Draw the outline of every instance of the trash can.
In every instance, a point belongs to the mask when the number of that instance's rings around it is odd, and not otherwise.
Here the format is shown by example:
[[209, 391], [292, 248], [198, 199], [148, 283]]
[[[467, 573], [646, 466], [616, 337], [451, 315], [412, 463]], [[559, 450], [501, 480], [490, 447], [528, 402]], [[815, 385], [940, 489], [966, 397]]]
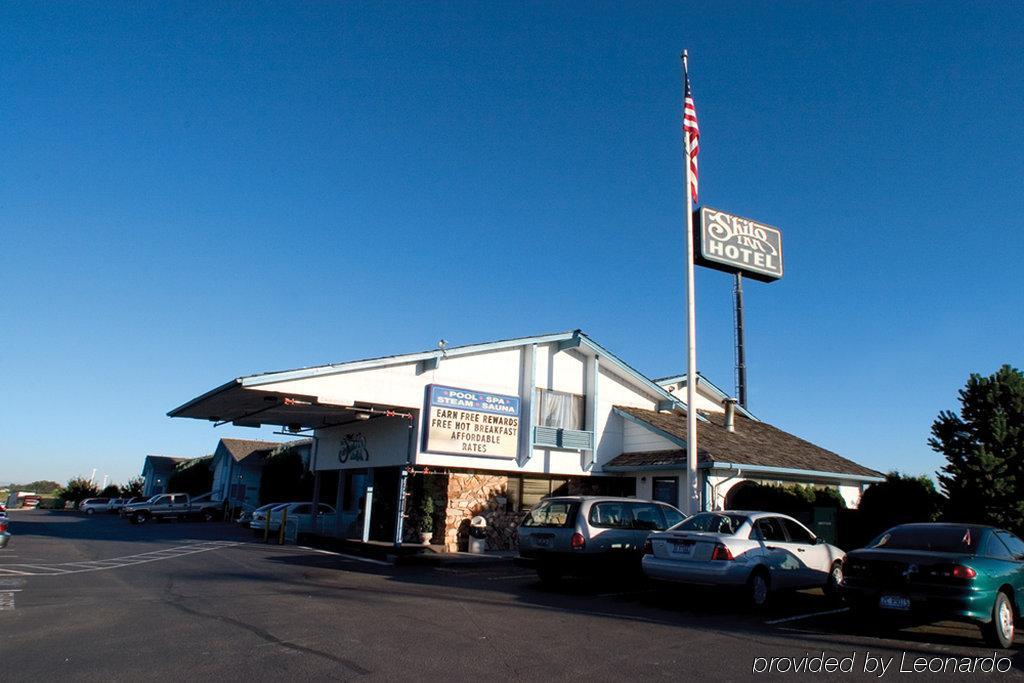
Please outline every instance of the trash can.
[[487, 521], [484, 517], [479, 515], [473, 517], [470, 522], [468, 544], [468, 552], [476, 554], [483, 554], [486, 550], [486, 543]]

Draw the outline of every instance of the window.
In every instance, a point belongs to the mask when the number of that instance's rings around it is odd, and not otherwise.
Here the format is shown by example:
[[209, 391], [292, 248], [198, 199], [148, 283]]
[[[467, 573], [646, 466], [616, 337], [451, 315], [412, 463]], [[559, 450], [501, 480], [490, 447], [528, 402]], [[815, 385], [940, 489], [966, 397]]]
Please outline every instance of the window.
[[1006, 545], [1010, 552], [1016, 560], [1024, 560], [1024, 541], [1013, 534], [1002, 530], [995, 532], [998, 536]]
[[584, 418], [584, 396], [563, 392], [541, 389], [537, 389], [538, 407], [538, 425], [557, 428], [581, 431], [585, 429]]
[[790, 542], [804, 544], [813, 544], [817, 541], [813, 535], [801, 525], [792, 520], [781, 518], [780, 519], [789, 535]]
[[575, 522], [578, 505], [575, 501], [554, 500], [543, 502], [531, 511], [524, 519], [522, 523], [523, 527], [554, 527], [559, 528], [572, 526]]
[[551, 495], [563, 495], [568, 492], [568, 479], [554, 479], [544, 478], [524, 477], [519, 482], [521, 495], [520, 499], [521, 509], [529, 509], [534, 507], [544, 498]]
[[990, 533], [986, 535], [986, 539], [983, 543], [978, 555], [1004, 560], [1013, 560], [1013, 556], [1004, 544], [995, 533]]
[[293, 514], [297, 514], [306, 515], [311, 514], [312, 510], [312, 504], [303, 504], [296, 506], [293, 510]]
[[666, 528], [673, 527], [685, 520], [685, 516], [675, 508], [664, 505], [660, 507], [664, 517], [665, 517], [667, 526]]
[[588, 520], [591, 526], [602, 528], [629, 528], [631, 524], [632, 518], [627, 509], [627, 504], [620, 502], [603, 502], [592, 505]]
[[679, 501], [678, 491], [679, 483], [678, 477], [657, 477], [652, 479], [652, 499], [661, 502], [666, 503], [673, 506], [678, 505]]
[[719, 513], [701, 513], [693, 516], [678, 525], [677, 531], [702, 531], [727, 534], [733, 534], [747, 521], [746, 517], [738, 515]]
[[335, 513], [334, 508], [327, 504], [320, 503], [318, 506], [318, 514], [331, 514]]
[[974, 553], [982, 533], [979, 528], [951, 525], [932, 525], [916, 524], [895, 527], [886, 532], [872, 542], [868, 547], [905, 550]]
[[757, 520], [756, 525], [756, 530], [759, 535], [761, 540], [769, 542], [787, 542], [787, 538], [778, 518], [767, 517]]
[[666, 528], [665, 521], [661, 513], [661, 506], [650, 503], [637, 503], [629, 505], [633, 512], [632, 529], [655, 530], [662, 530]]

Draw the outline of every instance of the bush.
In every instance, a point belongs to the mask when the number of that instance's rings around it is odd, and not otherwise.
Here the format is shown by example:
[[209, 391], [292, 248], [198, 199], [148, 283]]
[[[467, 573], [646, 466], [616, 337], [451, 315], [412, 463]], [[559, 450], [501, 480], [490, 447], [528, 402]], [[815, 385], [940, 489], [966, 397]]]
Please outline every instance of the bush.
[[897, 472], [889, 472], [885, 481], [869, 486], [862, 495], [859, 506], [861, 524], [869, 540], [883, 531], [896, 525], [917, 522], [931, 522], [937, 520], [943, 508], [944, 498], [937, 490], [933, 482], [925, 476], [915, 477], [904, 475]]
[[782, 513], [802, 519], [808, 518], [815, 507], [845, 508], [845, 501], [835, 488], [817, 489], [813, 486], [796, 484], [790, 485], [747, 483], [732, 496], [730, 507], [739, 510], [752, 510]]
[[84, 499], [97, 496], [99, 492], [98, 487], [91, 481], [82, 477], [77, 477], [69, 480], [67, 484], [60, 489], [59, 496], [60, 502], [70, 501], [76, 506]]
[[143, 495], [144, 485], [144, 479], [140, 476], [138, 476], [128, 480], [125, 485], [121, 486], [119, 492], [121, 497], [126, 498], [140, 497]]

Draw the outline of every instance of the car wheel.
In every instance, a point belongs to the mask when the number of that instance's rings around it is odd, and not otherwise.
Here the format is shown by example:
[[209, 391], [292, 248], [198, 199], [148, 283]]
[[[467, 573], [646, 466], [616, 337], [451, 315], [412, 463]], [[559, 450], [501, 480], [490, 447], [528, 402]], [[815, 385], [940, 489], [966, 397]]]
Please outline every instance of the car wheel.
[[95, 512], [96, 511], [92, 508], [87, 508], [86, 510], [86, 514], [89, 515], [93, 515]]
[[149, 517], [146, 513], [138, 512], [133, 515], [132, 519], [133, 523], [138, 524], [145, 524], [149, 519]]
[[747, 594], [749, 602], [754, 608], [759, 609], [763, 608], [767, 604], [770, 594], [770, 578], [766, 570], [759, 568], [753, 571], [747, 583]]
[[561, 570], [552, 566], [539, 566], [536, 571], [541, 582], [546, 585], [553, 586], [559, 584], [561, 581], [563, 576]]
[[991, 646], [1005, 649], [1011, 647], [1014, 640], [1015, 628], [1014, 624], [1015, 616], [1013, 607], [1007, 593], [1001, 592], [997, 594], [993, 607], [991, 622], [982, 626], [982, 632], [985, 639]]
[[843, 571], [842, 562], [837, 560], [832, 564], [824, 591], [827, 596], [833, 599], [838, 599], [841, 594], [843, 579]]
[[214, 521], [214, 516], [213, 511], [207, 510], [203, 512], [202, 517], [203, 521], [210, 522]]

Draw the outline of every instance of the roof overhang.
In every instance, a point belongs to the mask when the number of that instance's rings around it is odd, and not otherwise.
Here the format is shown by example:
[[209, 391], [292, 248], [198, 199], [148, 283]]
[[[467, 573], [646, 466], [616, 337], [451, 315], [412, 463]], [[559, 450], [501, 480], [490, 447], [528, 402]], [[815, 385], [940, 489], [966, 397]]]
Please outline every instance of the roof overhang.
[[186, 403], [168, 413], [169, 417], [182, 417], [206, 420], [218, 425], [230, 423], [236, 426], [257, 427], [272, 425], [285, 427], [294, 432], [337, 426], [396, 413], [404, 418], [412, 408], [400, 406], [385, 406], [356, 401], [335, 402], [312, 396], [291, 394], [248, 387], [240, 380], [234, 380]]
[[738, 471], [743, 474], [773, 476], [783, 478], [839, 480], [873, 483], [881, 482], [886, 479], [882, 476], [877, 476], [858, 474], [789, 468], [714, 461], [704, 461], [697, 466], [701, 469], [708, 470], [712, 469], [730, 471]]

